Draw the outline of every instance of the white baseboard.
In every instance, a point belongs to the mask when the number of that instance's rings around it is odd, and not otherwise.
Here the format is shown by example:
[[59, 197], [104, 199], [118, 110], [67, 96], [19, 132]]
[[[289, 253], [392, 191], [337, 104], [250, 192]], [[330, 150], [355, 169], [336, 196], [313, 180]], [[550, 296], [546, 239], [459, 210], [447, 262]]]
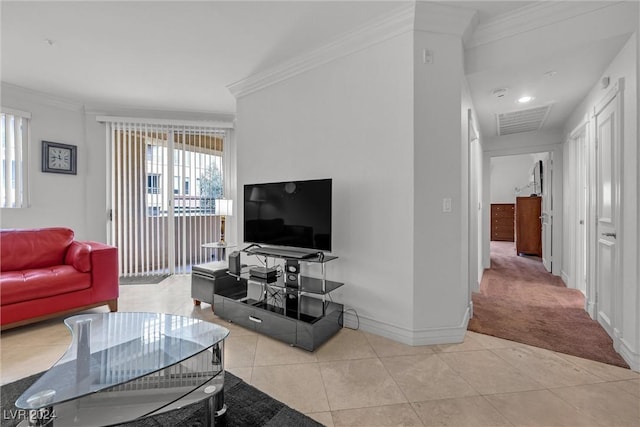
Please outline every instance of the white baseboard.
[[482, 276], [484, 273], [485, 272], [481, 273], [480, 273], [477, 281], [473, 280], [470, 281], [470, 287], [472, 292], [479, 292], [482, 279]]
[[640, 353], [633, 351], [630, 347], [623, 339], [619, 339], [619, 346], [618, 352], [627, 363], [633, 371], [640, 372]]
[[351, 311], [344, 311], [344, 327], [355, 328], [396, 341], [409, 345], [412, 345], [412, 331], [406, 328], [377, 320], [361, 314], [356, 317]]
[[595, 303], [594, 301], [589, 299], [585, 299], [585, 309], [591, 318], [591, 319], [596, 320]]
[[344, 316], [344, 326], [352, 328], [358, 327], [358, 318], [359, 320], [359, 329], [377, 335], [405, 344], [413, 346], [443, 344], [451, 344], [463, 342], [472, 310], [471, 303], [467, 308], [460, 324], [454, 327], [434, 328], [419, 330], [413, 330], [377, 320], [366, 316], [360, 315], [357, 317], [349, 311], [345, 311]]

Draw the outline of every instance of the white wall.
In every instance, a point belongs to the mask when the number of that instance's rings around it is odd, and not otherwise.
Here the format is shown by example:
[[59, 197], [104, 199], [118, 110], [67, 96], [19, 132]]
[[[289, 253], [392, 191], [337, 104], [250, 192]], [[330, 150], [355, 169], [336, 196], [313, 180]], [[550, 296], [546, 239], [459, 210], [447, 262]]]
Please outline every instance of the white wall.
[[[497, 203], [515, 203], [516, 197], [515, 187], [523, 188], [521, 192], [518, 196], [529, 196], [533, 191], [533, 186], [525, 188], [531, 181], [531, 169], [534, 164], [534, 154], [527, 154], [525, 155], [504, 156], [491, 158], [490, 167], [490, 178], [491, 182], [490, 195], [490, 200], [492, 204]], [[538, 188], [538, 193], [542, 190]]]
[[[635, 370], [640, 370], [640, 289], [637, 263], [640, 238], [638, 226], [638, 114], [638, 33], [634, 33], [602, 75], [609, 77], [612, 84], [620, 79], [624, 79], [623, 108], [622, 178], [621, 211], [622, 225], [617, 232], [621, 246], [622, 264], [622, 295], [620, 296], [622, 305], [622, 325], [616, 325], [622, 335], [620, 341], [621, 347], [620, 352]], [[566, 125], [564, 139], [568, 139], [570, 132], [578, 126], [584, 119], [592, 114], [593, 108], [611, 88], [602, 88], [599, 79], [585, 99], [574, 111]]]
[[[31, 113], [30, 170], [30, 207], [18, 209], [2, 209], [1, 228], [21, 228], [62, 226], [72, 228], [79, 239], [91, 239], [93, 235], [87, 214], [88, 208], [98, 201], [91, 189], [91, 181], [87, 178], [93, 174], [92, 165], [95, 154], [92, 146], [85, 137], [84, 126], [84, 114], [81, 104], [50, 97], [2, 83], [2, 106], [17, 109]], [[47, 173], [41, 172], [41, 149], [43, 140], [68, 144], [77, 145], [77, 175]]]
[[[415, 36], [415, 83], [414, 204], [414, 275], [415, 279], [414, 296], [414, 323], [417, 337], [432, 343], [441, 330], [443, 342], [461, 341], [464, 336], [454, 334], [456, 328], [466, 329], [469, 312], [468, 283], [468, 146], [466, 109], [462, 105], [462, 84], [464, 80], [462, 43], [460, 37], [416, 31]], [[422, 60], [422, 49], [430, 49], [436, 59], [432, 64], [424, 64]], [[446, 197], [452, 199], [451, 212], [443, 212], [443, 201]]]
[[539, 147], [534, 152], [541, 152], [547, 149], [548, 145], [556, 145], [562, 143], [563, 134], [561, 130], [543, 130], [539, 131], [519, 133], [503, 136], [485, 136], [483, 140], [485, 151], [495, 153], [496, 156], [508, 151], [507, 155], [513, 155], [531, 153], [532, 148]]
[[[412, 224], [414, 220], [413, 112], [412, 37], [409, 32], [237, 99], [237, 115], [238, 201], [246, 184], [296, 179], [333, 178], [333, 253], [341, 258], [328, 264], [328, 277], [346, 284], [331, 296], [356, 311], [360, 318], [360, 327], [407, 342], [411, 339], [414, 277], [412, 249], [414, 240]], [[242, 223], [243, 207], [238, 205], [238, 222]], [[353, 316], [346, 314], [347, 322], [354, 322]], [[243, 236], [239, 229], [240, 243]]]
[[[460, 37], [416, 31], [402, 34], [283, 81], [239, 97], [237, 101], [237, 124], [239, 197], [245, 183], [331, 177], [334, 183], [333, 224], [333, 253], [341, 258], [328, 269], [330, 278], [346, 283], [332, 296], [357, 311], [362, 329], [412, 344], [462, 341], [469, 315], [468, 232], [469, 227], [467, 110], [463, 104], [463, 52]], [[428, 47], [438, 59], [432, 64], [422, 64], [422, 50]], [[443, 212], [443, 198], [451, 198], [452, 212]], [[354, 321], [347, 311], [345, 319]]]
[[[636, 32], [636, 38], [635, 42], [636, 46], [636, 113], [640, 112], [640, 32]], [[640, 289], [636, 293], [636, 300], [635, 321], [631, 314], [627, 314], [629, 320], [624, 322], [635, 322], [636, 326], [640, 324]], [[640, 234], [640, 185], [636, 185], [636, 230]], [[636, 268], [635, 272], [636, 276], [636, 283], [640, 282], [640, 235], [636, 240], [636, 263], [635, 261]], [[635, 347], [633, 347], [636, 353], [640, 353], [640, 327], [636, 327]], [[636, 137], [640, 136], [640, 120], [636, 120]], [[640, 150], [636, 150], [636, 165], [640, 165]], [[640, 7], [637, 15], [640, 22]], [[636, 176], [640, 173], [636, 168]], [[636, 370], [640, 370], [640, 367], [636, 367]]]
[[[475, 114], [468, 84], [465, 77], [462, 83], [462, 115], [461, 119], [464, 125], [460, 128], [464, 131], [460, 139], [468, 141], [469, 159], [468, 164], [469, 178], [468, 201], [469, 223], [469, 240], [468, 244], [469, 252], [469, 304], [472, 300], [472, 292], [478, 291], [484, 268], [482, 264], [482, 211], [481, 207], [482, 199], [482, 142], [477, 131], [477, 118]], [[471, 115], [471, 123], [468, 124], [474, 129], [469, 129], [466, 121], [469, 121], [469, 111]]]

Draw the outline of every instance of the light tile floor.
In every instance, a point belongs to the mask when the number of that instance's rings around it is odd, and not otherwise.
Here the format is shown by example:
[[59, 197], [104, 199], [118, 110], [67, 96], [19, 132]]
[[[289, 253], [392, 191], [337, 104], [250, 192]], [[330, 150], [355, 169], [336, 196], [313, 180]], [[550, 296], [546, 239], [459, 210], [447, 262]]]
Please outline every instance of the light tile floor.
[[[190, 276], [173, 276], [156, 285], [121, 286], [120, 311], [141, 311], [162, 312], [197, 317], [223, 325], [232, 331], [225, 345], [226, 369], [275, 398], [328, 426], [633, 426], [640, 427], [640, 375], [632, 371], [468, 331], [462, 344], [411, 347], [371, 334], [346, 328], [315, 352], [307, 352], [226, 322], [213, 314], [209, 305], [194, 306], [190, 297]], [[70, 341], [70, 334], [59, 318], [4, 332], [0, 336], [0, 381], [4, 384], [47, 369], [62, 355]], [[89, 311], [106, 312], [106, 307]]]

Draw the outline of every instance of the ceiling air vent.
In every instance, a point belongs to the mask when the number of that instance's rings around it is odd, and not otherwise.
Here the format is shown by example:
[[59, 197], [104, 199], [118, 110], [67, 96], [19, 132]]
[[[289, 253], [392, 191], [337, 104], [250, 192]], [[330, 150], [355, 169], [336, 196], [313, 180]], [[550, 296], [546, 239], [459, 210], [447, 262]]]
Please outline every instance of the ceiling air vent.
[[498, 135], [500, 136], [517, 133], [539, 130], [542, 126], [552, 106], [550, 105], [545, 106], [505, 113], [496, 114], [497, 120], [497, 125]]

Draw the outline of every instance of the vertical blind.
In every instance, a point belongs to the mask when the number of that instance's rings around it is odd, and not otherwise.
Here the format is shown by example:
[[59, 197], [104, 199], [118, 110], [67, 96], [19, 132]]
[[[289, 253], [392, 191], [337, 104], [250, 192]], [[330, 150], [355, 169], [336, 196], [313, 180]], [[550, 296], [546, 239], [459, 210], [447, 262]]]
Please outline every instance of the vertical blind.
[[0, 208], [16, 208], [27, 207], [29, 202], [28, 184], [29, 150], [29, 114], [3, 108], [0, 120], [1, 145], [0, 160]]
[[225, 178], [224, 155], [229, 138], [229, 129], [220, 127], [165, 123], [113, 121], [107, 123], [107, 135], [111, 174], [110, 187], [110, 228], [109, 232], [111, 243], [118, 247], [120, 276], [131, 276], [180, 273], [189, 273], [191, 265], [205, 262], [211, 259], [210, 249], [202, 248], [203, 243], [219, 241], [220, 235], [220, 216], [215, 210], [215, 199], [224, 198]]

